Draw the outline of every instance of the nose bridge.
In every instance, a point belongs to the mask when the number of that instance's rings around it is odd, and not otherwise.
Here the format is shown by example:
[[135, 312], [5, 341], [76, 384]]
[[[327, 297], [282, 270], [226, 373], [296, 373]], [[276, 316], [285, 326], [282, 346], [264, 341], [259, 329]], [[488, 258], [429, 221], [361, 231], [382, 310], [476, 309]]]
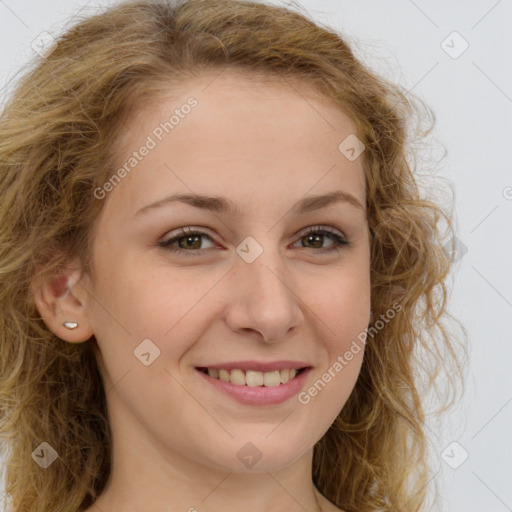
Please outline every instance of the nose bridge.
[[[275, 236], [268, 232], [266, 233], [257, 235], [259, 242], [254, 237], [247, 237], [246, 241], [241, 244], [238, 251], [239, 259], [236, 264], [238, 274], [249, 281], [254, 290], [261, 296], [270, 295], [277, 297], [285, 298], [290, 292], [289, 288], [291, 284], [286, 283], [286, 279], [290, 280], [286, 268], [284, 261], [277, 242], [275, 242]], [[246, 254], [242, 251], [249, 249]], [[248, 253], [252, 256], [246, 257]]]

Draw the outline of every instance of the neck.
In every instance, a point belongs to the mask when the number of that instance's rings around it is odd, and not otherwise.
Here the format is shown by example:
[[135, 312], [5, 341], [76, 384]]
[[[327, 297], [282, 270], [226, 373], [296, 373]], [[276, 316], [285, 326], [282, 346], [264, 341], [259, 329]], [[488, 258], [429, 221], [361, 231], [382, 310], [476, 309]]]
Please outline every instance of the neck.
[[142, 510], [150, 510], [154, 512], [166, 512], [171, 509], [192, 512], [223, 512], [227, 509], [233, 512], [265, 512], [286, 510], [290, 512], [304, 512], [304, 510], [322, 512], [321, 498], [312, 481], [312, 449], [289, 466], [283, 469], [244, 473], [239, 473], [228, 469], [224, 471], [198, 464], [175, 453], [167, 453], [162, 458], [162, 454], [142, 446], [116, 453], [115, 445], [111, 476], [107, 486], [102, 494], [87, 512], [134, 512]]

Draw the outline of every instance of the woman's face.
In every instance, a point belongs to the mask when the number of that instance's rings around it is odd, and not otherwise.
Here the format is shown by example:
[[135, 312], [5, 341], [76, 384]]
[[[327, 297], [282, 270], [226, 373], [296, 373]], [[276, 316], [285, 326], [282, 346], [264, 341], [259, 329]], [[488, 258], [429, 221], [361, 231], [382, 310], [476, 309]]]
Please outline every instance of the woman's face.
[[[305, 454], [322, 437], [344, 405], [355, 384], [363, 358], [362, 334], [370, 319], [369, 234], [364, 208], [365, 192], [362, 157], [354, 159], [353, 136], [339, 146], [356, 129], [353, 123], [326, 100], [313, 99], [286, 82], [259, 84], [228, 71], [186, 83], [156, 108], [144, 109], [127, 124], [118, 168], [126, 167], [96, 194], [105, 204], [94, 230], [93, 260], [96, 276], [88, 285], [87, 315], [100, 351], [100, 367], [104, 378], [115, 446], [149, 457], [186, 460], [219, 469], [242, 472], [270, 470], [287, 466]], [[308, 368], [286, 384], [275, 385], [290, 376], [290, 368]], [[338, 192], [338, 200], [311, 199]], [[184, 200], [167, 200], [175, 195], [186, 195]], [[212, 378], [199, 370], [210, 367]], [[217, 376], [236, 381], [228, 384]]]

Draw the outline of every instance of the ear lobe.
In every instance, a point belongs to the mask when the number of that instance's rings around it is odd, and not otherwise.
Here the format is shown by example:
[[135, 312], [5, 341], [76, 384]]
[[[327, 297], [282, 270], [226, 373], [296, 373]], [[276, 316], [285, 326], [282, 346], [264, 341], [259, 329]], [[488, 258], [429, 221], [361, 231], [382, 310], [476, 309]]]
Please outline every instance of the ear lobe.
[[[83, 269], [75, 268], [64, 269], [46, 279], [31, 283], [31, 290], [35, 304], [43, 320], [49, 329], [61, 339], [74, 343], [86, 342], [93, 334], [88, 317], [87, 304], [88, 293], [78, 282], [83, 277]], [[72, 331], [64, 326], [64, 322], [74, 322], [78, 324]]]

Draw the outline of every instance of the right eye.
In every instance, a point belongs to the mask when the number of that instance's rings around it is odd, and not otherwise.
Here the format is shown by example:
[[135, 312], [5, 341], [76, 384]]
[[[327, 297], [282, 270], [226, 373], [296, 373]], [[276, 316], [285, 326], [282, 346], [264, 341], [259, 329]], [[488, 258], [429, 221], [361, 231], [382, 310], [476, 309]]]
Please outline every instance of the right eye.
[[[159, 246], [164, 248], [173, 252], [180, 252], [189, 255], [192, 253], [197, 252], [205, 248], [201, 246], [201, 237], [205, 237], [211, 240], [210, 236], [204, 232], [187, 227], [183, 227], [174, 236], [158, 243]], [[178, 243], [178, 247], [174, 245]]]

